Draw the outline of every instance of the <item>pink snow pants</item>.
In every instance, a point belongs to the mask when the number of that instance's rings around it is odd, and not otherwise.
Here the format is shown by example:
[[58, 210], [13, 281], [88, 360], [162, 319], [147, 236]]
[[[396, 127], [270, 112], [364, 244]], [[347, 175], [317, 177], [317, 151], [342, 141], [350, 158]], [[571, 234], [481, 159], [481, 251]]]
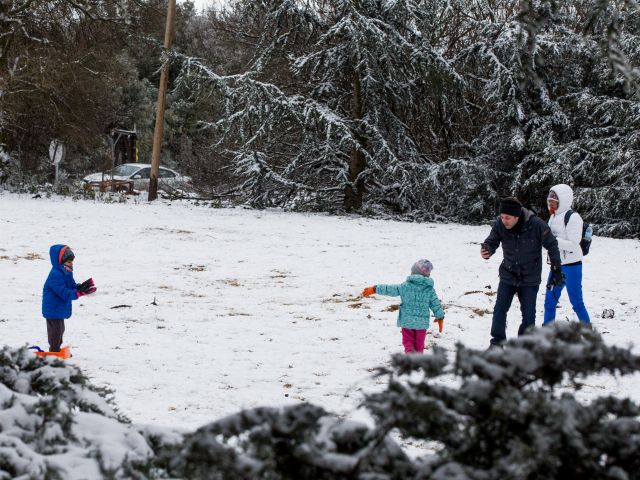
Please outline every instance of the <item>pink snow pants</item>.
[[414, 352], [419, 353], [423, 353], [425, 344], [426, 330], [416, 329], [402, 328], [402, 342], [406, 353], [410, 353]]

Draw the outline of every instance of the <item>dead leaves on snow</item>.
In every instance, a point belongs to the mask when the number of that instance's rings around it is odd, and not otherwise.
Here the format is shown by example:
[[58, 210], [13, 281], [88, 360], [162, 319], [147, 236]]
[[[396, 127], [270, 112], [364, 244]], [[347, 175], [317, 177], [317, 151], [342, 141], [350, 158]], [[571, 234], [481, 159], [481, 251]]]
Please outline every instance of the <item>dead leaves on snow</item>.
[[363, 299], [362, 295], [352, 296], [348, 297], [344, 297], [339, 294], [333, 294], [332, 297], [322, 300], [322, 303], [349, 303], [348, 307], [353, 309], [370, 308], [363, 303]]
[[31, 252], [25, 255], [21, 256], [14, 256], [0, 255], [0, 261], [11, 261], [16, 263], [20, 260], [34, 261], [35, 260], [44, 260], [44, 258], [37, 253]]
[[206, 265], [201, 265], [187, 264], [179, 267], [174, 267], [174, 270], [178, 270], [185, 269], [189, 271], [197, 272], [201, 272], [206, 270]]
[[497, 292], [496, 291], [492, 291], [489, 286], [489, 289], [485, 291], [477, 290], [465, 292], [462, 296], [465, 296], [475, 294], [482, 294], [486, 295], [490, 297], [495, 296]]
[[462, 305], [451, 303], [443, 304], [441, 305], [445, 311], [453, 307], [457, 308], [470, 310], [474, 315], [479, 316], [483, 316], [487, 314], [491, 314], [492, 312], [485, 308], [475, 307]]

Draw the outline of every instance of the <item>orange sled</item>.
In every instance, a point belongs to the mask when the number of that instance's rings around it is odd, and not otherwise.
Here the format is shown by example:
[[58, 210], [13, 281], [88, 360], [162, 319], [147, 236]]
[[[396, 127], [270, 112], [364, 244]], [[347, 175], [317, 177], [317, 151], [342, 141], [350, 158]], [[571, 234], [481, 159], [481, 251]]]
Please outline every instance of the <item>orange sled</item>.
[[34, 353], [39, 356], [41, 357], [50, 356], [57, 357], [61, 359], [67, 359], [71, 357], [71, 351], [70, 346], [66, 346], [61, 348], [62, 349], [58, 352], [40, 351], [35, 351]]

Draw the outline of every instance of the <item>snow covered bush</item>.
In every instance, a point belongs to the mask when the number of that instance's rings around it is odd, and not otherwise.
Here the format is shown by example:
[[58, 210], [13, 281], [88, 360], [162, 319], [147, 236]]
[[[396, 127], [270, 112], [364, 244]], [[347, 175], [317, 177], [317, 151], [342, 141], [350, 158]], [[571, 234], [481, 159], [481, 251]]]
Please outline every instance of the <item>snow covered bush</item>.
[[[579, 325], [559, 323], [510, 341], [504, 350], [478, 351], [458, 345], [454, 362], [450, 363], [444, 350], [436, 347], [431, 355], [394, 355], [390, 367], [380, 368], [378, 374], [388, 376], [388, 387], [382, 392], [369, 395], [363, 403], [377, 421], [374, 427], [339, 419], [317, 406], [302, 404], [282, 409], [258, 408], [241, 412], [205, 426], [188, 436], [178, 450], [167, 450], [163, 461], [171, 475], [183, 478], [258, 478], [281, 479], [310, 478], [362, 478], [397, 479], [410, 478], [457, 479], [640, 478], [640, 407], [631, 400], [605, 396], [588, 401], [578, 400], [575, 395], [587, 378], [597, 374], [626, 375], [640, 371], [640, 357], [625, 349], [605, 345], [600, 335]], [[404, 438], [421, 441], [426, 446], [425, 455], [412, 459], [391, 439], [394, 431]]]
[[271, 408], [258, 408], [244, 411], [204, 426], [187, 437], [181, 451], [170, 464], [174, 475], [190, 479], [241, 478], [288, 479], [311, 478], [318, 479], [353, 478], [357, 474], [366, 474], [376, 478], [403, 478], [411, 466], [408, 457], [390, 437], [377, 438], [374, 431], [361, 423], [341, 420], [325, 411], [320, 407], [305, 403], [283, 409]]
[[491, 218], [495, 213], [495, 206], [500, 201], [494, 186], [499, 180], [499, 174], [478, 161], [451, 158], [443, 162], [434, 164], [410, 166], [406, 169], [410, 172], [405, 180], [381, 187], [380, 203], [386, 204], [388, 208], [395, 208], [398, 213], [411, 212], [411, 215], [418, 218], [438, 221], [451, 220], [466, 222], [476, 222], [480, 219]]
[[[365, 403], [378, 421], [378, 428], [387, 431], [398, 430], [402, 436], [426, 440], [435, 447], [435, 454], [418, 459], [412, 466], [421, 478], [488, 479], [609, 478], [627, 479], [640, 478], [640, 407], [631, 400], [605, 396], [581, 402], [574, 394], [586, 377], [599, 374], [626, 375], [640, 371], [640, 357], [625, 349], [605, 345], [600, 335], [579, 325], [557, 322], [554, 326], [539, 329], [533, 333], [510, 341], [504, 350], [475, 351], [458, 344], [454, 363], [450, 365], [444, 350], [435, 347], [433, 355], [396, 355], [390, 367], [379, 371], [389, 377], [388, 390], [369, 396]], [[455, 383], [437, 380], [455, 378]]]
[[[459, 344], [452, 363], [441, 347], [426, 355], [395, 355], [388, 367], [379, 367], [377, 375], [388, 377], [387, 389], [367, 396], [362, 405], [373, 415], [373, 425], [343, 419], [307, 402], [283, 408], [264, 407], [241, 411], [186, 434], [154, 426], [134, 427], [115, 411], [106, 391], [92, 387], [78, 369], [62, 362], [41, 360], [24, 349], [0, 349], [0, 479], [19, 478], [169, 478], [208, 479], [245, 478], [283, 479], [313, 478], [317, 479], [352, 478], [400, 479], [409, 478], [475, 480], [567, 478], [640, 479], [640, 406], [631, 400], [608, 395], [579, 399], [581, 386], [613, 375], [628, 375], [640, 372], [640, 357], [629, 350], [605, 345], [600, 334], [576, 324], [560, 322], [509, 341], [504, 350], [476, 351]], [[399, 436], [425, 446], [423, 455], [411, 458], [393, 438]]]
[[108, 391], [92, 386], [80, 370], [61, 361], [41, 359], [25, 348], [13, 349], [5, 346], [0, 351], [0, 479], [31, 478], [54, 479], [147, 478], [153, 452], [143, 436], [121, 415], [115, 410]]

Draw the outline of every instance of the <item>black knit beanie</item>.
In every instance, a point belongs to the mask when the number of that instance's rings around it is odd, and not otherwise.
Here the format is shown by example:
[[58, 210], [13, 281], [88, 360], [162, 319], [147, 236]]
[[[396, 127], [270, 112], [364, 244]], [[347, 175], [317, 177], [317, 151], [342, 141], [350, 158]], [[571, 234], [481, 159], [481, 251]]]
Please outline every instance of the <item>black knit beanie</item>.
[[512, 197], [508, 197], [501, 200], [499, 210], [499, 214], [505, 214], [519, 217], [522, 212], [522, 205], [516, 198]]

